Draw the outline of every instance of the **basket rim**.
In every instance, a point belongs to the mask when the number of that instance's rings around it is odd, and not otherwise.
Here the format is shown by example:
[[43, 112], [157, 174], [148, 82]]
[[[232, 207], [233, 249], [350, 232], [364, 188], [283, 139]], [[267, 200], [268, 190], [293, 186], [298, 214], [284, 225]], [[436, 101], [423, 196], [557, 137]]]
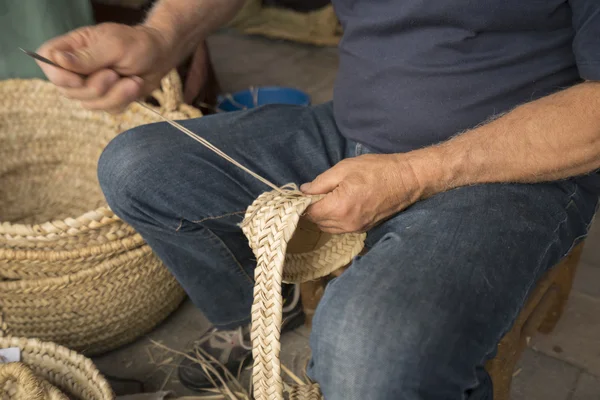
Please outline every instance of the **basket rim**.
[[[89, 217], [90, 213], [97, 213], [99, 214], [108, 212], [117, 218], [104, 201], [103, 205], [89, 211], [82, 213], [75, 217], [70, 217], [59, 220], [51, 220], [35, 224], [27, 224], [13, 223], [9, 221], [0, 221], [0, 235], [11, 235], [33, 237], [45, 236], [48, 234], [58, 234], [63, 233], [68, 236], [68, 232], [57, 227], [56, 224], [68, 226], [71, 221], [83, 222]], [[15, 92], [15, 87], [21, 87], [24, 95], [35, 96], [37, 91], [42, 90], [51, 90], [58, 93], [53, 84], [48, 81], [40, 78], [33, 78], [29, 79], [23, 78], [12, 78], [0, 82], [0, 92]], [[85, 110], [90, 115], [105, 116], [101, 112]], [[116, 121], [113, 116], [106, 121], [114, 125]], [[55, 228], [46, 232], [44, 226], [52, 225]], [[26, 90], [31, 87], [37, 90]], [[110, 214], [105, 216], [110, 218]]]
[[[0, 235], [11, 236], [15, 235], [33, 239], [49, 235], [66, 236], [74, 236], [80, 234], [80, 230], [89, 230], [123, 220], [114, 214], [104, 199], [103, 205], [74, 217], [68, 217], [64, 219], [51, 220], [35, 224], [20, 224], [0, 220]], [[146, 105], [158, 111], [166, 116], [183, 113], [189, 118], [202, 116], [201, 111], [192, 106], [184, 103], [181, 79], [174, 68], [161, 79], [161, 90], [156, 90], [151, 94], [159, 103], [159, 108], [147, 103]], [[58, 95], [56, 87], [49, 81], [38, 78], [25, 79], [21, 77], [0, 81], [0, 92], [14, 92], [16, 87], [24, 88], [23, 95], [34, 96], [41, 90], [52, 90]], [[90, 116], [98, 116], [104, 118], [118, 130], [121, 123], [132, 117], [145, 120], [145, 124], [161, 121], [156, 117], [139, 111], [143, 108], [139, 104], [132, 103], [122, 115], [110, 116], [100, 111], [89, 111], [79, 105], [75, 106]], [[84, 225], [93, 214], [110, 219], [104, 223], [92, 222], [93, 227]], [[176, 118], [181, 118], [180, 114]]]
[[0, 247], [0, 260], [17, 261], [44, 261], [48, 260], [54, 262], [85, 258], [91, 258], [103, 255], [109, 252], [121, 251], [122, 252], [130, 251], [143, 245], [145, 242], [139, 233], [104, 243], [90, 246], [79, 247], [71, 249], [56, 249], [16, 248], [18, 249]]
[[[83, 231], [96, 229], [111, 224], [122, 221], [107, 205], [101, 206], [81, 214], [74, 218], [68, 217], [63, 219], [49, 220], [43, 223], [29, 224], [14, 223], [7, 221], [0, 221], [0, 235], [8, 235], [10, 240], [14, 236], [29, 238], [47, 237], [49, 235], [56, 235], [56, 239], [67, 236], [74, 236], [79, 234]], [[91, 221], [95, 222], [93, 227], [89, 226]]]

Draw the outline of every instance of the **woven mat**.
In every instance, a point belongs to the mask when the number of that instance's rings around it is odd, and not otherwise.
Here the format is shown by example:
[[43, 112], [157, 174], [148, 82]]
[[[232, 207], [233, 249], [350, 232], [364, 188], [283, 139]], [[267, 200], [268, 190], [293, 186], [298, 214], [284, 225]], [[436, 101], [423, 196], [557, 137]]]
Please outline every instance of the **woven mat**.
[[250, 35], [259, 35], [277, 39], [282, 39], [321, 46], [337, 46], [341, 37], [341, 27], [335, 13], [332, 4], [315, 11], [303, 13], [281, 8], [271, 7], [263, 7], [260, 0], [248, 0], [240, 11], [228, 25]]

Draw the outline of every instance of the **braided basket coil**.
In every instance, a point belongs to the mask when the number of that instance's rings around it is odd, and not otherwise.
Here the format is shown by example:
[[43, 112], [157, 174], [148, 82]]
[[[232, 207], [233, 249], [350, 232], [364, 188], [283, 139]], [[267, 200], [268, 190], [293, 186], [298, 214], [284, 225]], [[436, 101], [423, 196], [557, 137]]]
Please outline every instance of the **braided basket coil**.
[[17, 347], [21, 352], [21, 362], [15, 363], [0, 364], [0, 400], [7, 400], [113, 400], [114, 396], [111, 387], [89, 359], [73, 351], [50, 342], [43, 342], [36, 339], [14, 338], [0, 338], [0, 348]]
[[[53, 85], [41, 80], [17, 80], [0, 81], [0, 94], [3, 104], [0, 114], [0, 275], [0, 334], [27, 337], [34, 337], [58, 343], [88, 354], [94, 354], [112, 349], [126, 343], [147, 332], [174, 310], [184, 297], [184, 292], [138, 234], [109, 209], [97, 181], [96, 171], [98, 158], [108, 142], [120, 132], [140, 125], [160, 121], [159, 117], [133, 103], [123, 114], [117, 116], [85, 110], [78, 104], [62, 97]], [[155, 108], [168, 118], [183, 119], [202, 116], [200, 111], [183, 104], [179, 77], [174, 71], [163, 79], [162, 89], [152, 94], [161, 106]]]
[[[255, 274], [254, 299], [252, 310], [252, 324], [251, 333], [254, 363], [253, 374], [254, 396], [255, 400], [283, 400], [283, 384], [281, 376], [280, 351], [280, 330], [282, 319], [282, 304], [281, 285], [283, 281], [288, 282], [299, 283], [325, 276], [349, 263], [364, 247], [365, 234], [328, 235], [322, 232], [314, 225], [301, 218], [307, 207], [320, 198], [305, 196], [294, 187], [289, 186], [280, 191], [263, 192], [247, 210], [241, 227], [257, 259]], [[317, 383], [296, 387], [290, 394], [290, 399], [305, 400], [322, 400]]]

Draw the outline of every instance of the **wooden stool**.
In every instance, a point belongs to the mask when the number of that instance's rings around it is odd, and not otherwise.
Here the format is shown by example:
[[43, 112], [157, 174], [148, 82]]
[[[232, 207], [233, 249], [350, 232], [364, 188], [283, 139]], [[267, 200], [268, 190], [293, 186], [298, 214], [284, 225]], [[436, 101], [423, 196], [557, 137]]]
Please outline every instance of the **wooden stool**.
[[[493, 383], [494, 400], [508, 400], [510, 395], [510, 389], [514, 368], [522, 352], [535, 332], [551, 333], [563, 313], [572, 285], [575, 273], [583, 248], [583, 242], [574, 248], [560, 263], [545, 274], [540, 280], [525, 304], [512, 328], [499, 342], [496, 356], [487, 362], [486, 368], [490, 375]], [[312, 324], [312, 318], [328, 281], [332, 279], [332, 275], [320, 280], [308, 282], [301, 284], [301, 297], [304, 311], [306, 315], [306, 325], [310, 328]], [[341, 268], [334, 276], [338, 276], [343, 272]]]

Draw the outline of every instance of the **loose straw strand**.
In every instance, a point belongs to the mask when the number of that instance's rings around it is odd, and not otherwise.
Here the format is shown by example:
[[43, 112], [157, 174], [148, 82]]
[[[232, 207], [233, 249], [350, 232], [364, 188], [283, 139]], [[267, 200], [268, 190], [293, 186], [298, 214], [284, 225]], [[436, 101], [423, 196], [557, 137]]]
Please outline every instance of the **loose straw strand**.
[[247, 168], [206, 140], [178, 123], [162, 115], [162, 114], [151, 107], [139, 101], [138, 104], [157, 115], [166, 122], [173, 126], [212, 151], [226, 160], [235, 165], [268, 186], [280, 193], [284, 193], [280, 188], [265, 178]]

